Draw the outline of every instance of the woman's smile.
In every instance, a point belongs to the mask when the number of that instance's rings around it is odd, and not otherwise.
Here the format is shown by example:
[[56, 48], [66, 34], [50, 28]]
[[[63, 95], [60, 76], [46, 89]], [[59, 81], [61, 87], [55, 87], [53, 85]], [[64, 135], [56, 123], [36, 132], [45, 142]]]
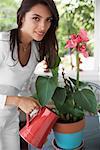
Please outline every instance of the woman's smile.
[[42, 37], [44, 37], [45, 33], [46, 32], [37, 31], [35, 32], [37, 36]]

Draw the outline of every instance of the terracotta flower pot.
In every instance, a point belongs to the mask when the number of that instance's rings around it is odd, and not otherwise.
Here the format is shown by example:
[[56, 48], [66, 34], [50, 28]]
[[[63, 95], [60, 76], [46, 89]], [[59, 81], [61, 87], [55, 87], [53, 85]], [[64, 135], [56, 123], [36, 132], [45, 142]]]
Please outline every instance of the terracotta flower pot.
[[72, 123], [59, 123], [57, 122], [54, 126], [53, 131], [54, 129], [54, 135], [56, 143], [58, 146], [59, 147], [63, 149], [74, 149], [78, 147], [82, 144], [83, 138], [83, 130], [85, 126], [85, 119], [79, 121], [78, 122]]

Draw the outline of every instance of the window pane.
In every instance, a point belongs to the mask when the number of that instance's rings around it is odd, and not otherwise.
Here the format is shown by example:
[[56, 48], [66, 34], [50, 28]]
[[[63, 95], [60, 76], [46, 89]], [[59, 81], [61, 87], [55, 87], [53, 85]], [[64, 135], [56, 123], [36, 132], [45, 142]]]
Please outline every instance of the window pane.
[[80, 64], [80, 69], [83, 70], [93, 70], [95, 66], [94, 59], [94, 38], [94, 21], [95, 1], [93, 0], [61, 0], [56, 0], [58, 9], [59, 9], [60, 19], [59, 28], [57, 32], [58, 39], [59, 43], [59, 49], [60, 47], [59, 53], [62, 58], [62, 62], [67, 69], [75, 70], [76, 62], [75, 54], [71, 55], [69, 50], [68, 52], [68, 50], [64, 48], [66, 43], [66, 41], [69, 37], [69, 35], [74, 33], [78, 33], [81, 28], [83, 28], [87, 31], [89, 39], [90, 39], [87, 46], [87, 49], [89, 53], [89, 57], [88, 58], [84, 58], [81, 54], [80, 58], [81, 57], [82, 64]]

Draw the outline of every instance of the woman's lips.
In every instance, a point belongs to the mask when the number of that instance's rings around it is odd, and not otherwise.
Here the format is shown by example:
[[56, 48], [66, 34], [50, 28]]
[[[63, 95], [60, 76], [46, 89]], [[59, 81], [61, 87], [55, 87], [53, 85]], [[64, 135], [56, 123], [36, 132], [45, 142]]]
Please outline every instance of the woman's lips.
[[44, 36], [46, 34], [43, 32], [37, 32], [35, 33], [39, 36]]

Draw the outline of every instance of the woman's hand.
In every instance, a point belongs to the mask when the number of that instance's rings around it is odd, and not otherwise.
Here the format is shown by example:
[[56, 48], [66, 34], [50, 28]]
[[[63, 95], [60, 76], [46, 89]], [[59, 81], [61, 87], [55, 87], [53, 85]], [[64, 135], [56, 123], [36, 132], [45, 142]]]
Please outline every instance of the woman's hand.
[[44, 72], [49, 72], [48, 66], [46, 60], [42, 60], [44, 61], [40, 62], [41, 64], [42, 69], [43, 67]]
[[19, 101], [18, 106], [22, 111], [26, 113], [30, 113], [35, 109], [39, 109], [40, 105], [38, 101], [35, 99], [31, 97], [19, 97]]
[[43, 76], [48, 76], [52, 77], [52, 73], [50, 69], [48, 67], [46, 60], [42, 60], [44, 61], [39, 62], [36, 67], [34, 73], [35, 74]]

